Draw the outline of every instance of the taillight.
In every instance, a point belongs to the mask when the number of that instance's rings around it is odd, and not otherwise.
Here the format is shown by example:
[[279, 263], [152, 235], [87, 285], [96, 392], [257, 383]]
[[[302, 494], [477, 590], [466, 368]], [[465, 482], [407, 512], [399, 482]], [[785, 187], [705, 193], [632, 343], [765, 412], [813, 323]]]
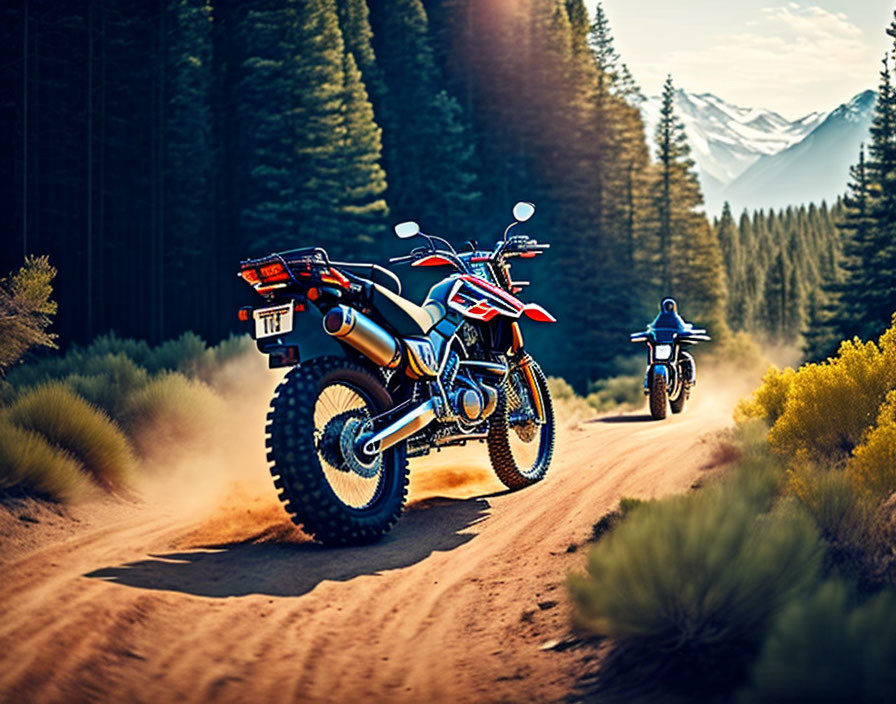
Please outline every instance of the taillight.
[[281, 262], [277, 262], [260, 267], [260, 274], [261, 278], [265, 284], [288, 280], [290, 276]]
[[248, 283], [253, 286], [261, 282], [257, 269], [249, 269], [245, 269], [240, 272], [240, 276]]
[[253, 310], [252, 307], [243, 307], [238, 310], [238, 319], [242, 322], [247, 322], [251, 319]]

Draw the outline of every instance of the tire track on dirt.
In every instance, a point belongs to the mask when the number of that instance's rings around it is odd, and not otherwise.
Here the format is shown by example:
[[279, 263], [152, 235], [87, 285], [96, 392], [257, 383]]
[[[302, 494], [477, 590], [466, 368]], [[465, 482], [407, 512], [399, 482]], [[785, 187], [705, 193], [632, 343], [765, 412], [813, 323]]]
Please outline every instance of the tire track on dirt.
[[[539, 650], [540, 644], [568, 633], [570, 610], [563, 585], [568, 569], [582, 569], [584, 554], [566, 550], [590, 536], [592, 524], [624, 495], [648, 498], [685, 490], [698, 478], [710, 452], [699, 436], [727, 425], [733, 401], [700, 397], [684, 414], [659, 423], [627, 418], [592, 421], [563, 433], [547, 480], [518, 493], [495, 492], [499, 485], [488, 474], [485, 447], [459, 449], [417, 462], [412, 468], [418, 499], [383, 543], [365, 548], [326, 549], [291, 536], [287, 541], [233, 543], [214, 549], [191, 547], [196, 535], [208, 536], [194, 521], [147, 509], [97, 527], [88, 526], [68, 540], [15, 555], [8, 539], [2, 545], [5, 565], [0, 592], [0, 700], [181, 702], [280, 701], [335, 702], [368, 698], [386, 702], [429, 701], [554, 701], [566, 695], [583, 666], [581, 650]], [[277, 513], [236, 508], [234, 518], [277, 520]], [[446, 498], [425, 498], [439, 491], [441, 474], [450, 486]]]

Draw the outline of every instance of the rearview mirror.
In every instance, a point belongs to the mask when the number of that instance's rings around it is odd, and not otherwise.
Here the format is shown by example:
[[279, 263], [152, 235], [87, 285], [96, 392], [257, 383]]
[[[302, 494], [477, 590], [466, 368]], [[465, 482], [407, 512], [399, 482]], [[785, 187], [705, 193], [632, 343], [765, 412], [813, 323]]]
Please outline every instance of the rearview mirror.
[[411, 221], [408, 221], [397, 224], [394, 228], [395, 234], [400, 238], [409, 238], [417, 235], [420, 231], [419, 225], [415, 222]]
[[524, 222], [531, 218], [535, 211], [535, 207], [534, 204], [527, 202], [519, 202], [515, 204], [512, 212], [514, 217], [517, 222]]

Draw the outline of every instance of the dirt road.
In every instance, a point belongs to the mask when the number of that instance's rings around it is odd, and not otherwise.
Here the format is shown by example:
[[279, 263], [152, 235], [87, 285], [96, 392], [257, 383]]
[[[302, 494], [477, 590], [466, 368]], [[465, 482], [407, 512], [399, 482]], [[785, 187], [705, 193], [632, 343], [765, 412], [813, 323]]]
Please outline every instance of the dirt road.
[[286, 523], [261, 468], [257, 484], [233, 490], [201, 517], [141, 503], [75, 511], [79, 523], [26, 507], [0, 525], [0, 702], [355, 702], [450, 702], [555, 701], [566, 695], [584, 666], [582, 649], [539, 649], [569, 633], [570, 609], [563, 584], [567, 572], [584, 566], [584, 550], [576, 550], [591, 533], [592, 524], [624, 495], [647, 498], [686, 490], [705, 470], [712, 448], [700, 439], [729, 423], [732, 402], [713, 399], [703, 387], [686, 413], [657, 424], [638, 414], [600, 418], [564, 432], [546, 481], [521, 492], [506, 494], [487, 469], [484, 447], [447, 451], [412, 465], [412, 507], [382, 544], [358, 549], [326, 549], [310, 543]]

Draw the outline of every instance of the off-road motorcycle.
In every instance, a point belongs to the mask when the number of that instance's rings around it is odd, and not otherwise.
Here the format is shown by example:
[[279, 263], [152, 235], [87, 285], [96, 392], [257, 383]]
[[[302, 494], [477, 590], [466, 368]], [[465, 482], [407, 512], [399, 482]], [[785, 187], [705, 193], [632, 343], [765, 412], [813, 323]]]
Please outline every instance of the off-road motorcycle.
[[651, 416], [659, 421], [667, 416], [667, 406], [675, 415], [682, 412], [696, 382], [696, 364], [691, 354], [683, 349], [700, 341], [710, 341], [705, 329], [698, 329], [686, 323], [682, 328], [649, 327], [648, 330], [630, 334], [631, 342], [646, 342], [648, 347], [648, 363], [644, 384], [644, 392], [648, 397]]
[[[459, 252], [443, 238], [422, 233], [416, 223], [404, 222], [394, 227], [398, 238], [421, 238], [424, 244], [389, 262], [453, 270], [431, 288], [422, 307], [401, 296], [401, 280], [391, 271], [376, 264], [331, 261], [322, 247], [296, 249], [242, 262], [239, 275], [267, 300], [265, 306], [240, 309], [240, 319], [253, 322], [258, 349], [269, 356], [270, 367], [292, 366], [273, 397], [267, 423], [267, 456], [279, 495], [295, 522], [322, 543], [338, 545], [371, 543], [388, 532], [400, 516], [407, 495], [408, 458], [424, 455], [434, 449], [484, 440], [495, 473], [508, 488], [519, 489], [544, 478], [554, 450], [555, 424], [551, 398], [543, 372], [524, 347], [520, 319], [556, 322], [544, 308], [515, 297], [528, 282], [511, 280], [509, 259], [534, 257], [550, 247], [514, 230], [534, 214], [534, 205], [520, 202], [513, 208], [514, 220], [489, 252], [470, 242], [469, 251]], [[343, 354], [301, 360], [294, 316], [320, 311], [323, 333], [338, 342]]]

